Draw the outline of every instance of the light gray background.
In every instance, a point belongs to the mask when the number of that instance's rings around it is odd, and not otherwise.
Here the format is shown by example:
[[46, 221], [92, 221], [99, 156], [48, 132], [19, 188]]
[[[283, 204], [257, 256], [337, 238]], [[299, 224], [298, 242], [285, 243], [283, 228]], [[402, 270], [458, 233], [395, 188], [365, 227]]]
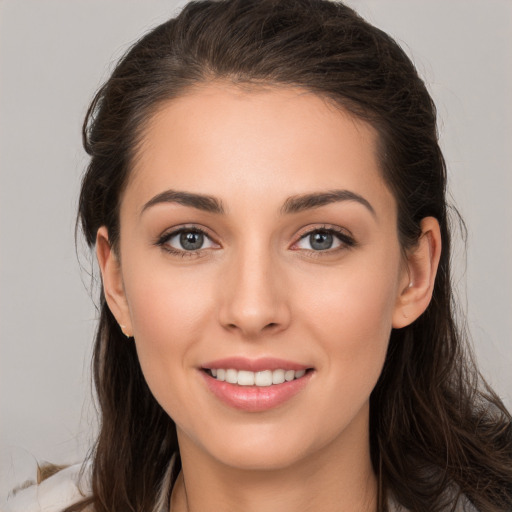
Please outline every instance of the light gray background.
[[[155, 0], [0, 0], [0, 397], [0, 497], [13, 484], [33, 475], [35, 461], [71, 462], [81, 460], [94, 434], [94, 409], [90, 401], [89, 364], [96, 315], [87, 290], [89, 278], [78, 266], [74, 245], [74, 218], [81, 173], [87, 161], [81, 148], [80, 127], [89, 99], [123, 51], [147, 29], [169, 17], [183, 2]], [[460, 244], [456, 257], [456, 275], [481, 368], [508, 406], [512, 407], [512, 201], [512, 150], [512, 2], [505, 0], [353, 0], [349, 2], [365, 17], [397, 38], [425, 77], [439, 109], [441, 138], [450, 174], [450, 190], [469, 227], [467, 268]]]

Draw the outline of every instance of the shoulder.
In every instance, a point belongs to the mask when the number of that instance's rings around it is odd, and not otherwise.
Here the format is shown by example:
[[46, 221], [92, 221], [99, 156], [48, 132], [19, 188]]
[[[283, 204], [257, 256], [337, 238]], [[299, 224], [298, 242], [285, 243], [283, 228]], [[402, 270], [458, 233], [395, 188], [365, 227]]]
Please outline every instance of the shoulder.
[[12, 493], [6, 499], [1, 505], [0, 512], [61, 512], [67, 507], [77, 502], [90, 495], [90, 485], [89, 481], [90, 464], [76, 464], [60, 470], [37, 484], [35, 483]]

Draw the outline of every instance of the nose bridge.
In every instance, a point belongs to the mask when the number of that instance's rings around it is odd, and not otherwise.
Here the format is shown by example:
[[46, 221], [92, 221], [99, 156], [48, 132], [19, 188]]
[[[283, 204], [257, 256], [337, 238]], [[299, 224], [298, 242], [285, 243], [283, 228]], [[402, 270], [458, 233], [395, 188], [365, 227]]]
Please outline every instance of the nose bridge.
[[286, 328], [290, 316], [279, 270], [279, 263], [269, 244], [254, 239], [249, 243], [244, 245], [234, 252], [226, 270], [224, 282], [225, 289], [223, 302], [221, 306], [221, 322], [226, 328], [239, 331], [248, 337], [254, 337], [269, 331], [276, 332]]

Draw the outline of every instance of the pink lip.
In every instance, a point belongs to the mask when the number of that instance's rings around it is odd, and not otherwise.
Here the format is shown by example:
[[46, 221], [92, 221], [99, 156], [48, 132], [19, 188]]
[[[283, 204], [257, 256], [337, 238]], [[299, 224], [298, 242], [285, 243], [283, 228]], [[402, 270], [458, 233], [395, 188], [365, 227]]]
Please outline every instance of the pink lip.
[[[243, 386], [222, 381], [217, 380], [204, 370], [200, 370], [200, 373], [210, 391], [225, 404], [233, 408], [249, 412], [263, 412], [278, 407], [291, 399], [307, 386], [314, 372], [315, 371], [307, 371], [303, 377], [287, 382], [280, 384], [262, 387], [256, 386]], [[247, 369], [247, 366], [241, 368], [240, 365], [228, 365], [224, 366], [225, 360], [223, 360], [222, 365], [217, 366], [213, 365], [209, 368], [228, 368]], [[281, 362], [275, 369], [284, 369]], [[307, 369], [303, 366], [297, 369]], [[270, 369], [268, 365], [264, 369]]]
[[251, 371], [255, 372], [267, 370], [274, 370], [279, 369], [299, 371], [308, 369], [309, 367], [305, 365], [281, 359], [267, 357], [256, 359], [250, 359], [242, 357], [231, 357], [208, 362], [202, 365], [202, 368], [207, 369], [231, 369]]

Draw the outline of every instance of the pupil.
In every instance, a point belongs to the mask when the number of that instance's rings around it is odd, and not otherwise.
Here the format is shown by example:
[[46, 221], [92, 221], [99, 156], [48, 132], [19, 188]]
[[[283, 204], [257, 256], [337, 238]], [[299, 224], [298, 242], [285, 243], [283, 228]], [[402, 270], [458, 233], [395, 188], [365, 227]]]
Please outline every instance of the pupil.
[[310, 235], [310, 243], [312, 248], [316, 250], [326, 250], [332, 247], [333, 241], [333, 235], [327, 232], [318, 232]]
[[195, 250], [200, 249], [203, 244], [204, 237], [202, 233], [196, 232], [185, 232], [180, 234], [180, 243], [184, 249], [189, 250]]

